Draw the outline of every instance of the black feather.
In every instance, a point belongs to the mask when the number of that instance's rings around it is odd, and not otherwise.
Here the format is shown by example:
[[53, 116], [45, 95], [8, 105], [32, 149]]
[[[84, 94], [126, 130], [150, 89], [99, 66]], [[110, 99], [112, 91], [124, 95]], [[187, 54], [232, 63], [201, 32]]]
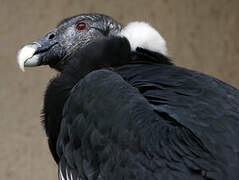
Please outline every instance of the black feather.
[[238, 110], [239, 104], [239, 91], [229, 85], [210, 76], [173, 65], [169, 59], [161, 54], [140, 48], [137, 48], [136, 52], [131, 52], [128, 40], [124, 38], [112, 37], [90, 43], [88, 46], [78, 51], [69, 58], [69, 63], [60, 75], [50, 83], [46, 92], [43, 112], [44, 116], [44, 123], [49, 140], [50, 148], [54, 158], [59, 165], [59, 175], [66, 177], [71, 174], [75, 179], [136, 179], [165, 180], [176, 179], [180, 180], [191, 179], [201, 180], [206, 179], [227, 179], [236, 180], [239, 175], [238, 167], [239, 163], [239, 114]]

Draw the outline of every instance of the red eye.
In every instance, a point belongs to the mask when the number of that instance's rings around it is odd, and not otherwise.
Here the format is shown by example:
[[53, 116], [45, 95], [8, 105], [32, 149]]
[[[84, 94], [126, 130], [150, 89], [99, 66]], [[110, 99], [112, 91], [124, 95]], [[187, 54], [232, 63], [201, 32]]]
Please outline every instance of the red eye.
[[86, 24], [84, 22], [82, 22], [80, 23], [75, 27], [79, 30], [84, 30], [86, 28]]

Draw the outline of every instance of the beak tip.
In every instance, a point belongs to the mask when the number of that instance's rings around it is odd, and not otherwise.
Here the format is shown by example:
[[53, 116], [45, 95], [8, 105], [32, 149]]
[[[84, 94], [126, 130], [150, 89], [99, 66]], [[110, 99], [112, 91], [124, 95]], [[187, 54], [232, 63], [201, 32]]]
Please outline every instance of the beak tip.
[[25, 72], [24, 65], [22, 66], [23, 65], [19, 65], [20, 70], [23, 72]]

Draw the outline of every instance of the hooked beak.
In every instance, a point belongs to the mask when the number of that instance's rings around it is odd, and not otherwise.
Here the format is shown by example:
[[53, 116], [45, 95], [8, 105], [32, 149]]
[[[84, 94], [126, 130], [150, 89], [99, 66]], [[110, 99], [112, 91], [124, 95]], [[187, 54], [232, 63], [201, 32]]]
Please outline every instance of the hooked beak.
[[27, 44], [21, 47], [17, 53], [17, 61], [21, 70], [24, 71], [24, 67], [31, 67], [43, 65], [47, 65], [54, 64], [56, 60], [52, 60], [55, 54], [59, 54], [60, 53], [55, 53], [54, 49], [52, 52], [53, 46], [54, 46], [58, 44], [56, 37], [55, 39], [55, 34], [56, 30], [53, 30], [45, 35], [43, 38], [32, 43]]
[[24, 67], [31, 67], [40, 65], [40, 55], [35, 53], [41, 48], [41, 45], [39, 43], [35, 42], [32, 43], [28, 44], [27, 44], [22, 47], [17, 53], [17, 60], [19, 67], [22, 71], [24, 71]]
[[50, 64], [49, 63], [44, 57], [53, 46], [57, 44], [57, 42], [51, 43], [44, 43], [42, 44], [40, 40], [39, 43], [37, 42], [30, 43], [25, 45], [21, 48], [19, 50], [17, 53], [17, 61], [21, 70], [24, 71], [24, 67], [32, 67], [37, 66]]

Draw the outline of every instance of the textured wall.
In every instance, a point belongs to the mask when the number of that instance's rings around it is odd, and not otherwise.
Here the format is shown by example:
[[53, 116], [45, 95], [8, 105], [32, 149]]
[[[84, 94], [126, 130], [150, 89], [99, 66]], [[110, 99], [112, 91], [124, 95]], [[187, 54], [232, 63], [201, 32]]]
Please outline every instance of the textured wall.
[[149, 22], [158, 29], [168, 42], [169, 54], [174, 60], [176, 64], [201, 71], [217, 77], [235, 86], [239, 87], [239, 78], [238, 74], [239, 62], [239, 39], [238, 35], [239, 25], [239, 0], [150, 0], [152, 1], [144, 0], [134, 1], [122, 0], [117, 2], [112, 0], [41, 0], [37, 1], [29, 0], [0, 0], [0, 76], [1, 80], [0, 93], [0, 179], [11, 180], [39, 180], [43, 179], [47, 180], [56, 179], [56, 175], [57, 169], [51, 157], [48, 149], [44, 132], [40, 122], [40, 110], [42, 105], [43, 93], [49, 79], [55, 75], [55, 72], [46, 67], [42, 67], [31, 69], [27, 69], [25, 73], [20, 72], [16, 63], [16, 51], [23, 44], [37, 39], [50, 30], [64, 17], [87, 12], [97, 12], [106, 14], [112, 16], [119, 21], [125, 24], [130, 21], [135, 20], [144, 20]]

